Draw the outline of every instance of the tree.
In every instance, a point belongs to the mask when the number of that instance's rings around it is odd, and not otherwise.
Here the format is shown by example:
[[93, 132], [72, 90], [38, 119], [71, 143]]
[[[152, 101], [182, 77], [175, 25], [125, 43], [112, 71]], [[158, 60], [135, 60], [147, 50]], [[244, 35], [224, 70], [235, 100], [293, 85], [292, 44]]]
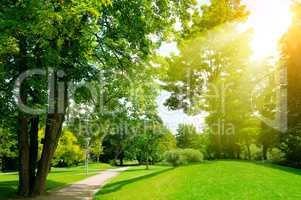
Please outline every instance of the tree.
[[58, 146], [53, 158], [52, 163], [54, 166], [61, 167], [68, 167], [76, 165], [82, 162], [85, 158], [85, 154], [78, 143], [78, 141], [76, 137], [72, 132], [65, 130], [64, 130], [58, 144]]
[[200, 135], [198, 134], [194, 125], [182, 124], [180, 124], [177, 130], [176, 139], [177, 143], [177, 147], [184, 149], [192, 148], [193, 149], [199, 149], [201, 148], [200, 139]]
[[167, 151], [172, 150], [177, 148], [177, 142], [175, 137], [168, 129], [164, 128], [163, 127], [162, 133], [163, 131], [163, 135], [159, 140], [159, 144], [160, 154], [163, 155]]
[[248, 12], [246, 10], [246, 6], [241, 4], [241, 0], [210, 0], [210, 3], [201, 5], [201, 15], [199, 10], [196, 9], [192, 19], [193, 25], [187, 31], [186, 37], [189, 38], [194, 37], [200, 33], [205, 32], [221, 25], [229, 23], [234, 23], [238, 20], [244, 19], [248, 16]]
[[242, 32], [237, 30], [237, 25], [244, 21], [248, 15], [248, 13], [239, 1], [218, 1], [212, 0], [211, 3], [202, 7], [202, 15], [194, 13], [191, 29], [185, 33], [184, 39], [179, 39], [178, 47], [180, 51], [180, 55], [167, 58], [162, 67], [166, 74], [161, 80], [164, 81], [163, 88], [172, 94], [165, 104], [171, 109], [183, 109], [186, 113], [194, 115], [204, 111], [207, 111], [206, 121], [209, 144], [208, 147], [208, 153], [209, 157], [220, 158], [240, 158], [244, 148], [246, 148], [248, 158], [251, 158], [250, 145], [255, 143], [256, 138], [260, 125], [259, 120], [256, 119], [252, 105], [252, 93], [257, 83], [255, 78], [259, 73], [252, 67], [256, 64], [250, 61], [251, 52], [250, 43], [251, 31]]
[[[163, 87], [174, 92], [166, 103], [171, 109], [181, 109], [190, 114], [196, 114], [205, 111], [209, 114], [206, 117], [206, 123], [211, 130], [209, 139], [212, 141], [211, 149], [212, 153], [218, 158], [226, 157], [233, 158], [238, 158], [240, 153], [239, 138], [239, 130], [248, 127], [248, 122], [252, 116], [251, 97], [253, 86], [257, 83], [249, 80], [253, 79], [249, 62], [250, 51], [249, 44], [249, 33], [238, 33], [234, 25], [226, 25], [215, 30], [209, 31], [207, 35], [196, 38], [182, 43], [180, 56], [170, 61], [168, 73], [168, 80], [169, 86]], [[194, 48], [190, 48], [193, 44]]]
[[[19, 194], [25, 196], [44, 193], [45, 187], [46, 179], [54, 152], [58, 143], [67, 106], [67, 82], [79, 80], [88, 75], [88, 69], [92, 67], [87, 63], [88, 56], [85, 52], [89, 51], [93, 47], [92, 43], [93, 39], [89, 33], [91, 29], [95, 28], [97, 12], [91, 13], [100, 8], [100, 4], [83, 2], [72, 7], [70, 3], [60, 2], [27, 1], [21, 2], [16, 2], [6, 1], [1, 8], [4, 17], [1, 22], [1, 31], [4, 44], [10, 39], [13, 43], [17, 50], [11, 53], [6, 50], [11, 46], [5, 45], [4, 51], [1, 55], [1, 64], [5, 72], [4, 80], [10, 80], [6, 85], [7, 89], [12, 89], [11, 84], [12, 86], [20, 74], [34, 68], [44, 69], [47, 75], [53, 79], [49, 103], [45, 99], [47, 91], [44, 78], [27, 80], [24, 82], [16, 82], [20, 85], [19, 90], [18, 106], [21, 102], [26, 105], [34, 107], [39, 107], [48, 103], [48, 112], [45, 117], [45, 137], [41, 159], [38, 163], [37, 161], [38, 137], [38, 133], [40, 118], [35, 114], [24, 112], [24, 109], [18, 109], [15, 105], [13, 112], [18, 112], [18, 124], [14, 125], [19, 129], [19, 155], [20, 159], [19, 182]], [[65, 95], [59, 99], [58, 89], [60, 83], [64, 83], [66, 87], [61, 92]], [[58, 75], [60, 69], [71, 76], [67, 77], [62, 74]], [[78, 66], [83, 66], [80, 70], [80, 75], [75, 73]], [[80, 9], [85, 3], [86, 9]], [[83, 40], [90, 41], [84, 45]], [[87, 19], [89, 12], [91, 21]], [[46, 20], [50, 23], [48, 25], [44, 24]], [[9, 95], [13, 90], [7, 92]], [[37, 162], [39, 165], [36, 171]], [[10, 98], [16, 98], [11, 95]], [[58, 104], [61, 104], [60, 110]]]
[[159, 119], [151, 119], [143, 121], [142, 128], [140, 132], [137, 132], [134, 138], [137, 150], [138, 160], [143, 161], [144, 161], [147, 170], [149, 169], [150, 161], [152, 165], [153, 164], [155, 163], [157, 159], [160, 152], [159, 145], [160, 139], [162, 139], [164, 133], [162, 132], [163, 130], [162, 123]]
[[91, 153], [95, 155], [96, 159], [96, 162], [99, 162], [101, 154], [103, 153], [103, 148], [102, 144], [103, 140], [102, 138], [98, 136], [99, 137], [96, 137], [92, 138], [93, 143], [92, 144], [91, 149]]
[[257, 136], [259, 131], [257, 126], [249, 126], [251, 127], [244, 128], [241, 130], [239, 132], [241, 138], [240, 139], [240, 144], [241, 146], [246, 148], [246, 157], [248, 160], [252, 160], [252, 155], [251, 148], [252, 144], [255, 144], [256, 142]]
[[300, 2], [295, 1], [293, 8], [294, 13], [293, 17], [293, 21], [291, 26], [288, 31], [283, 38], [281, 42], [282, 48], [282, 62], [284, 63], [287, 73], [281, 77], [287, 80], [287, 85], [280, 86], [287, 89], [287, 111], [288, 127], [288, 131], [280, 136], [281, 143], [280, 144], [280, 148], [285, 154], [285, 156], [288, 162], [297, 163], [301, 163], [301, 157], [299, 156], [301, 152], [300, 137], [300, 125], [301, 111], [300, 113], [301, 105], [301, 88], [300, 79], [301, 77], [300, 58], [299, 54], [301, 49], [301, 43], [299, 39], [301, 35], [301, 29], [299, 25], [301, 21], [301, 6]]
[[122, 122], [120, 123], [112, 124], [112, 126], [109, 130], [109, 132], [104, 138], [103, 145], [103, 149], [104, 157], [105, 161], [113, 161], [114, 166], [118, 164], [117, 160], [119, 160], [119, 164], [121, 167], [126, 156], [127, 144], [128, 144], [130, 135], [129, 128], [126, 123]]
[[286, 67], [287, 75], [286, 80], [287, 78], [287, 84], [288, 106], [288, 127], [293, 129], [299, 126], [299, 122], [301, 115], [300, 111], [301, 99], [300, 93], [301, 87], [299, 83], [300, 77], [300, 61], [299, 54], [301, 46], [301, 42], [298, 39], [301, 34], [301, 30], [299, 25], [301, 20], [301, 2], [295, 2], [293, 9], [294, 13], [293, 18], [293, 22], [287, 33], [285, 35], [282, 40], [282, 56], [283, 60], [282, 61]]
[[268, 158], [268, 153], [272, 148], [280, 146], [279, 145], [279, 132], [263, 123], [261, 125], [261, 129], [258, 136], [257, 140], [257, 144], [262, 148], [262, 158], [263, 160], [267, 160]]

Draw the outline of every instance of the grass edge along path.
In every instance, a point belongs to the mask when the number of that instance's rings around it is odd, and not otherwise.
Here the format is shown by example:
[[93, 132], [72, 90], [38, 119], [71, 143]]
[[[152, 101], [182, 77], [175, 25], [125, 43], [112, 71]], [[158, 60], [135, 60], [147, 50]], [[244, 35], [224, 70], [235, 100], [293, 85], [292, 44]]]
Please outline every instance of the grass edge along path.
[[26, 200], [92, 200], [96, 192], [105, 184], [113, 178], [119, 175], [119, 173], [128, 169], [127, 167], [120, 167], [122, 168], [113, 169], [109, 169], [90, 177], [83, 180], [75, 183], [63, 188], [49, 193], [43, 196], [40, 196], [36, 198]]
[[[89, 172], [87, 177], [85, 171], [85, 166], [81, 165], [81, 166], [66, 168], [52, 168], [47, 181], [47, 192], [54, 191], [58, 190], [74, 183], [95, 175], [107, 169], [113, 168], [111, 165], [102, 163], [90, 163], [89, 166]], [[16, 197], [16, 195], [18, 184], [18, 175], [17, 171], [12, 173], [0, 173], [0, 200], [5, 199], [12, 198]]]

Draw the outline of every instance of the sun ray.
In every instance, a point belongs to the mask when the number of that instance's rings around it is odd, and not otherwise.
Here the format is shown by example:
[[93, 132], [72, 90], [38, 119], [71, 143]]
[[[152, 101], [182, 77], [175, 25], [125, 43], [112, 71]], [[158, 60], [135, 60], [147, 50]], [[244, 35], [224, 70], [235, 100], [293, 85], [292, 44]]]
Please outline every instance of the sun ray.
[[278, 41], [282, 36], [288, 29], [291, 23], [292, 19], [292, 14], [290, 8], [291, 2], [288, 0], [247, 0], [246, 3], [251, 13], [249, 18], [246, 24], [251, 27], [254, 32], [254, 36], [251, 45], [254, 53], [253, 56], [254, 59], [258, 59], [263, 58], [269, 56], [278, 56]]

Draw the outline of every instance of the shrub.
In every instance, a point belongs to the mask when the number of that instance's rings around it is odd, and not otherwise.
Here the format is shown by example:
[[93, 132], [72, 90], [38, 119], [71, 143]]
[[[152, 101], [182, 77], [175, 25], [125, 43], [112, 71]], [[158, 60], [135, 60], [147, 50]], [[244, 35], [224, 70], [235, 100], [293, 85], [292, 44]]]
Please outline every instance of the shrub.
[[164, 156], [167, 163], [172, 165], [173, 166], [177, 166], [189, 163], [193, 163], [200, 162], [203, 160], [203, 155], [200, 151], [192, 149], [177, 149], [175, 150], [167, 151]]
[[172, 150], [165, 152], [164, 158], [165, 156], [165, 161], [173, 166], [178, 166], [182, 164], [185, 164], [185, 160], [181, 151], [182, 150], [177, 149], [176, 150]]
[[279, 149], [275, 148], [274, 148], [271, 150], [270, 151], [268, 155], [269, 159], [270, 160], [277, 163], [282, 161], [285, 160], [285, 156], [283, 152]]
[[281, 142], [279, 148], [282, 151], [287, 162], [292, 163], [301, 163], [301, 125], [299, 125], [296, 127], [288, 130], [287, 133], [282, 135], [280, 140]]
[[193, 149], [183, 149], [182, 152], [182, 154], [187, 163], [192, 163], [199, 162], [203, 161], [204, 156], [203, 155], [200, 151]]

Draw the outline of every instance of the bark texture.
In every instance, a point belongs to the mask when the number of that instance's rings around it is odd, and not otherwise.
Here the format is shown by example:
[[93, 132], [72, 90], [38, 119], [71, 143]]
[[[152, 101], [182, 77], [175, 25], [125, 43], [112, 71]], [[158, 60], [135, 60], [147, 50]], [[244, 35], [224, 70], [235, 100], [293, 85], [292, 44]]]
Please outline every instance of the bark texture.
[[43, 148], [41, 158], [39, 162], [37, 174], [34, 185], [33, 196], [37, 196], [45, 193], [46, 189], [46, 182], [47, 178], [51, 165], [51, 161], [53, 157], [58, 144], [59, 139], [61, 135], [63, 123], [65, 119], [65, 112], [67, 108], [67, 84], [63, 83], [64, 87], [62, 87], [62, 82], [59, 81], [55, 71], [53, 76], [53, 88], [51, 89], [49, 102], [50, 106], [50, 111], [47, 115], [45, 133]]
[[29, 154], [28, 125], [28, 120], [26, 116], [22, 113], [20, 111], [19, 116], [19, 132], [18, 136], [19, 154], [19, 187], [18, 192], [20, 196], [28, 196], [30, 192], [30, 180], [29, 167], [29, 163], [30, 157], [29, 159]]

